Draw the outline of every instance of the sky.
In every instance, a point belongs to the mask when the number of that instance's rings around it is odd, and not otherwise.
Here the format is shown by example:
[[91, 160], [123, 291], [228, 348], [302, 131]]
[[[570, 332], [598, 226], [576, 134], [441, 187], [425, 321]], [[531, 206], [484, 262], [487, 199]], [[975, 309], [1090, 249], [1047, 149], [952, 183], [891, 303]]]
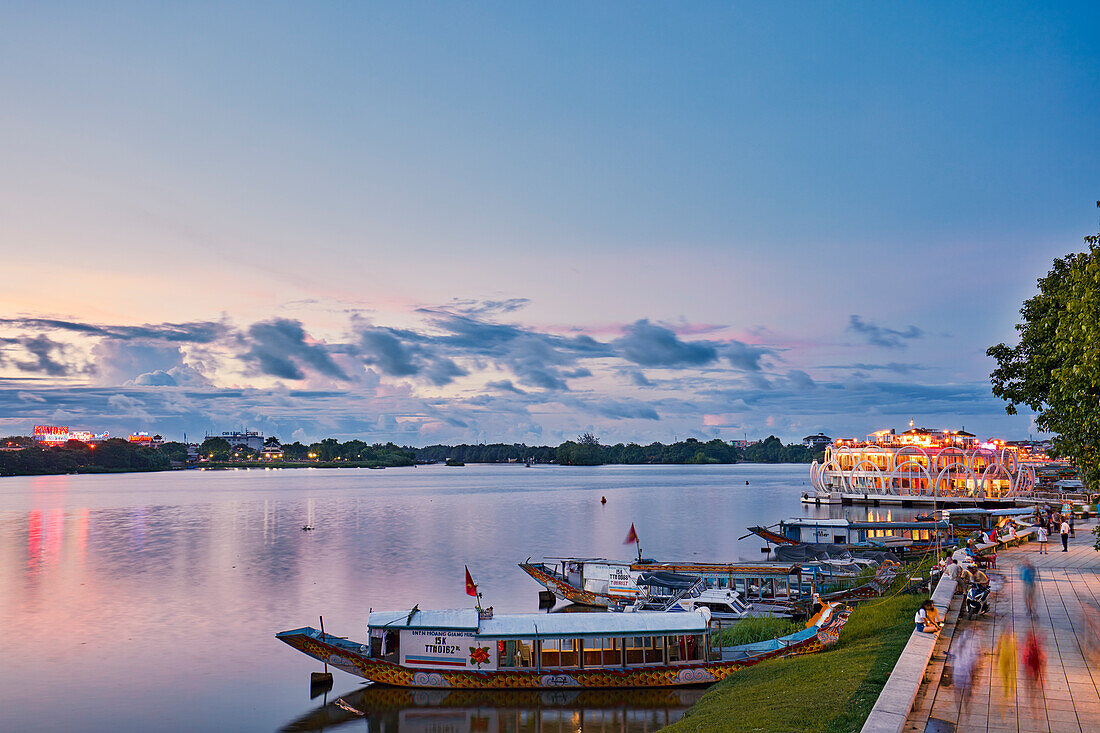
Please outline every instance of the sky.
[[1085, 248], [1081, 238], [1100, 229], [1095, 202], [1100, 196], [1100, 7], [1093, 3], [762, 4], [694, 3], [135, 3], [8, 3], [0, 9], [0, 273], [0, 434], [27, 434], [38, 423], [122, 434], [143, 429], [177, 439], [247, 427], [287, 440], [332, 437], [416, 445], [479, 441], [555, 444], [589, 430], [606, 442], [779, 436], [789, 441], [821, 431], [838, 438], [916, 423], [1009, 438], [1038, 436], [1029, 413], [1010, 417], [990, 391], [988, 346], [1013, 339], [1020, 305], [1055, 258]]

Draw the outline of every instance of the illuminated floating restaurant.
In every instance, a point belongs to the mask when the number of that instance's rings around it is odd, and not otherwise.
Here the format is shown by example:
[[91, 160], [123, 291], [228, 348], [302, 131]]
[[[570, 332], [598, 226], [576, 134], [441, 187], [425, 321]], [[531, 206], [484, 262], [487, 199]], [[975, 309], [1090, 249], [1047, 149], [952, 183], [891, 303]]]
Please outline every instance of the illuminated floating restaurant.
[[1031, 452], [1027, 446], [996, 440], [980, 442], [976, 436], [962, 430], [933, 430], [925, 428], [913, 428], [898, 435], [891, 429], [871, 433], [865, 440], [839, 439], [826, 448], [823, 461], [811, 464], [810, 474], [814, 493], [803, 495], [803, 503], [875, 503], [930, 504], [938, 501], [947, 504], [1007, 503], [1029, 495], [1036, 486], [1036, 468], [1049, 462], [1044, 454]]

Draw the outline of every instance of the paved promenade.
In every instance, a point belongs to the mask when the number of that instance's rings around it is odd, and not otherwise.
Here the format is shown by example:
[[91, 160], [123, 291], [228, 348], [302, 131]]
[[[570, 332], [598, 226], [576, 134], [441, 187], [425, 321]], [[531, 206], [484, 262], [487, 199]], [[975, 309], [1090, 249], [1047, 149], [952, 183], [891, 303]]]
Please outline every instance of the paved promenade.
[[[1093, 549], [1094, 536], [1091, 532], [1094, 522], [1078, 524], [1068, 552], [1062, 553], [1059, 535], [1052, 535], [1049, 555], [1038, 555], [1038, 544], [1034, 542], [998, 553], [998, 569], [1008, 583], [995, 597], [989, 615], [970, 621], [958, 617], [959, 596], [953, 600], [945, 632], [938, 641], [916, 701], [904, 729], [908, 733], [950, 731], [989, 733], [1016, 731], [1056, 733], [1100, 730], [1100, 664], [1091, 670], [1085, 660], [1100, 641], [1093, 637], [1083, 619], [1084, 608], [1100, 609], [1100, 554]], [[1045, 690], [1030, 696], [1022, 664], [1018, 664], [1015, 697], [1005, 702], [1001, 681], [993, 665], [992, 651], [997, 638], [1008, 629], [1015, 634], [1019, 650], [1032, 622], [1042, 636], [1047, 657]], [[984, 648], [971, 699], [964, 710], [953, 687], [940, 685], [945, 657], [966, 626], [974, 628]], [[1028, 618], [1018, 566], [1027, 559], [1037, 568], [1036, 616]]]

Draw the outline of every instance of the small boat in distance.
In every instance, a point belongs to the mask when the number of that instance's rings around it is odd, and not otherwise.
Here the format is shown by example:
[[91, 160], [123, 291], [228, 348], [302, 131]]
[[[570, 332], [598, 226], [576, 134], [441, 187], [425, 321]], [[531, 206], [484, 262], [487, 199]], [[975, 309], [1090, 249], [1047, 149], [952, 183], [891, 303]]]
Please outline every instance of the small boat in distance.
[[368, 643], [359, 643], [308, 627], [279, 632], [275, 637], [321, 662], [377, 683], [405, 687], [444, 688], [581, 688], [664, 687], [716, 683], [737, 670], [774, 656], [814, 652], [836, 641], [849, 613], [844, 605], [826, 602], [801, 631], [765, 643], [732, 647], [718, 647], [706, 609], [688, 613], [649, 613], [509, 614], [494, 615], [474, 609], [427, 611], [374, 612], [368, 618]]

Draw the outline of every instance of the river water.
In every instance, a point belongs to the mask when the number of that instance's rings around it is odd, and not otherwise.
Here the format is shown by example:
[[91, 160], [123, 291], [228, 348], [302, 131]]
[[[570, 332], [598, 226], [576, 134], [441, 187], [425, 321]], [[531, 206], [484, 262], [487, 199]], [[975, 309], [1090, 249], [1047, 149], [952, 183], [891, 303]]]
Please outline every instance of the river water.
[[[629, 559], [635, 549], [622, 544], [633, 522], [646, 557], [715, 561], [762, 558], [757, 538], [739, 540], [748, 525], [805, 515], [798, 498], [809, 489], [807, 465], [613, 466], [585, 468], [509, 465], [434, 466], [378, 470], [342, 469], [252, 470], [0, 478], [0, 730], [292, 730], [455, 731], [650, 731], [675, 720], [698, 698], [699, 691], [453, 695], [363, 688], [359, 679], [336, 670], [334, 691], [311, 701], [308, 674], [320, 665], [273, 638], [275, 631], [317, 623], [323, 614], [328, 632], [360, 639], [368, 610], [469, 607], [462, 566], [468, 565], [485, 598], [499, 612], [537, 612], [539, 587], [515, 565], [528, 557], [579, 555]], [[323, 704], [340, 696], [369, 713], [365, 721]]]

